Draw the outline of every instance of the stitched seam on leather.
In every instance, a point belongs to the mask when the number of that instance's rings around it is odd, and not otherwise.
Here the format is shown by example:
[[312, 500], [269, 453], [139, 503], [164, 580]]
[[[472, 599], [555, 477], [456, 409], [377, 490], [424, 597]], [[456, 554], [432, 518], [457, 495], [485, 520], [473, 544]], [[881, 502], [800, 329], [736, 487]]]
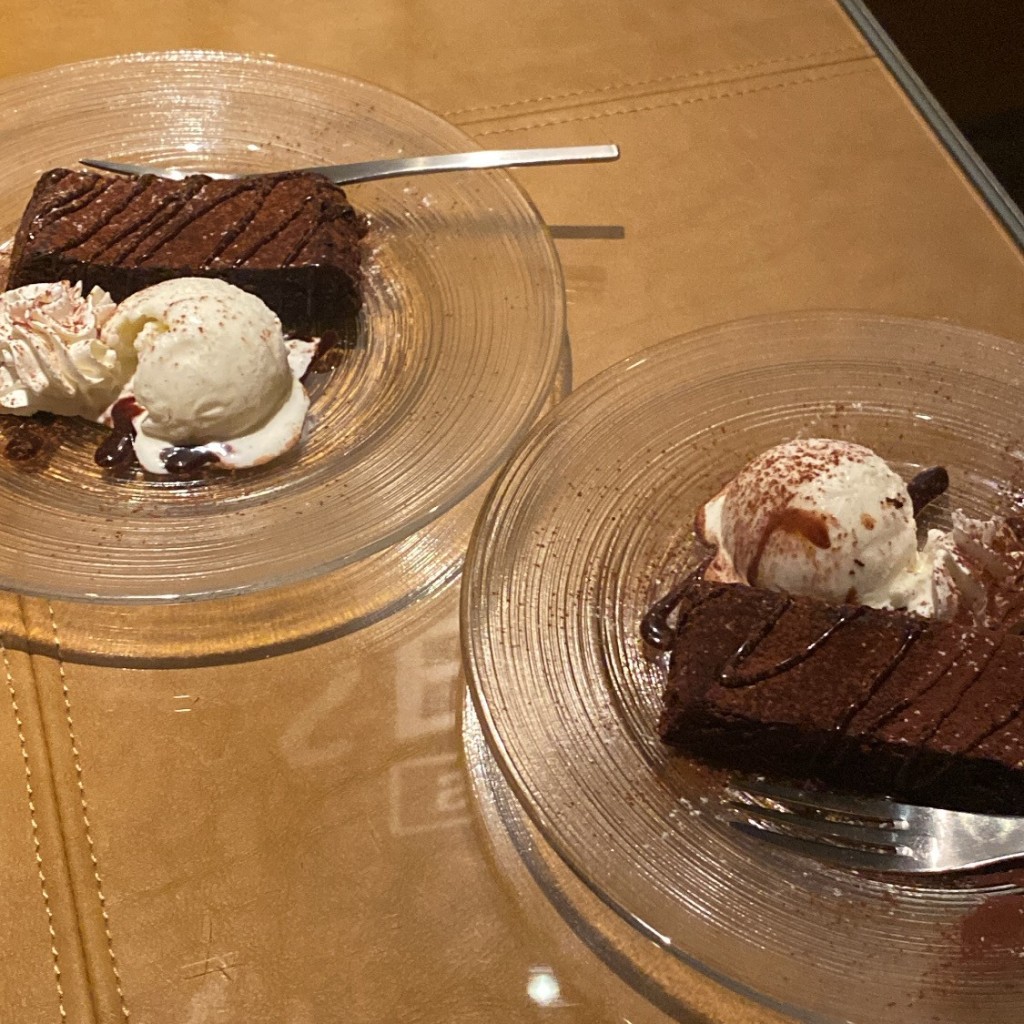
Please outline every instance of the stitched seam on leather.
[[806, 61], [843, 54], [859, 54], [866, 57], [873, 55], [862, 45], [850, 45], [800, 54], [779, 56], [746, 63], [631, 81], [627, 80], [586, 90], [571, 90], [495, 104], [467, 107], [445, 112], [445, 118], [454, 118], [465, 114], [488, 113], [495, 114], [538, 103], [545, 103], [589, 97], [597, 98], [610, 92], [628, 90], [672, 83], [683, 83], [713, 76], [733, 74], [781, 64]]
[[535, 117], [591, 107], [602, 104], [636, 102], [649, 98], [663, 95], [688, 94], [718, 88], [732, 87], [744, 83], [775, 80], [784, 75], [792, 75], [803, 72], [814, 72], [838, 66], [859, 63], [874, 56], [859, 50], [855, 55], [803, 65], [797, 64], [784, 68], [774, 68], [732, 77], [719, 77], [715, 80], [644, 89], [620, 90], [621, 94], [613, 98], [585, 97], [575, 102], [569, 102], [547, 107], [539, 106], [532, 110], [514, 111], [487, 116], [461, 118], [457, 123], [466, 128], [487, 122], [508, 121], [530, 116]]
[[[809, 75], [744, 89], [740, 89], [632, 106], [622, 106], [593, 113], [554, 118], [508, 127], [491, 129], [474, 133], [475, 137], [479, 137], [523, 131], [562, 124], [587, 121], [627, 114], [640, 113], [673, 107], [677, 107], [715, 100], [732, 98], [822, 81], [831, 80], [863, 73], [869, 69], [858, 61], [856, 69], [828, 74]], [[873, 65], [874, 57], [867, 57], [868, 61]]]
[[93, 867], [93, 872], [110, 962], [122, 1015], [127, 1020], [131, 1016], [126, 1004], [112, 936], [100, 869], [91, 832], [83, 773], [73, 722], [69, 689], [55, 614], [51, 603], [47, 600], [47, 608], [52, 629], [58, 669], [73, 760], [85, 834], [89, 857]]
[[35, 858], [51, 944], [50, 950], [55, 978], [59, 1012], [61, 1021], [67, 1020], [61, 977], [60, 959], [52, 909], [50, 903], [35, 808], [31, 766], [18, 703], [12, 669], [6, 645], [0, 638], [0, 648], [11, 704], [13, 710], [25, 773], [25, 780]]

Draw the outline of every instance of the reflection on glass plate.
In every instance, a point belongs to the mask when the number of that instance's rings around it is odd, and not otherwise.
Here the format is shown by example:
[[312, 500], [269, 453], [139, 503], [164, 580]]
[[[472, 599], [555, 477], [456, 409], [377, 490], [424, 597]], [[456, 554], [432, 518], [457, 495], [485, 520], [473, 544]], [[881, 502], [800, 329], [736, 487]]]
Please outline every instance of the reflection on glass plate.
[[[708, 978], [703, 972], [666, 953], [605, 905], [571, 871], [525, 813], [500, 770], [483, 735], [472, 700], [466, 695], [462, 708], [462, 733], [464, 754], [475, 797], [475, 810], [498, 874], [513, 900], [519, 900], [533, 928], [547, 928], [571, 965], [569, 980], [591, 1000], [614, 1008], [615, 1013], [632, 1024], [661, 1024], [670, 1019], [696, 1024], [780, 1024], [781, 1017]], [[598, 970], [578, 948], [581, 942], [612, 971]], [[567, 927], [564, 931], [552, 920], [555, 913]]]
[[786, 438], [829, 435], [868, 444], [904, 471], [942, 462], [953, 478], [948, 503], [976, 515], [1012, 511], [1024, 486], [1022, 456], [1024, 363], [1019, 344], [941, 324], [837, 313], [765, 318], [715, 328], [658, 345], [587, 383], [539, 425], [498, 481], [476, 531], [463, 584], [463, 628], [471, 691], [483, 731], [516, 795], [547, 841], [598, 896], [664, 951], [773, 1009], [806, 1021], [1016, 1022], [1024, 993], [1024, 874], [1009, 872], [930, 880], [860, 876], [765, 845], [720, 823], [715, 816], [724, 778], [662, 747], [654, 733], [665, 664], [646, 654], [638, 638], [639, 619], [689, 566], [694, 511], [753, 456]]
[[[559, 265], [548, 235], [528, 199], [504, 172], [473, 172], [351, 186], [350, 200], [371, 219], [369, 282], [357, 335], [331, 376], [316, 383], [310, 428], [299, 450], [266, 468], [194, 482], [111, 481], [92, 463], [93, 428], [73, 429], [40, 469], [0, 459], [0, 588], [73, 600], [157, 602], [250, 593], [264, 588], [290, 586], [364, 561], [429, 528], [491, 475], [538, 413], [553, 387], [565, 328]], [[471, 140], [436, 116], [393, 94], [350, 79], [238, 55], [185, 52], [135, 55], [62, 67], [0, 83], [7, 146], [0, 158], [0, 237], [11, 237], [36, 177], [42, 172], [89, 154], [164, 165], [188, 163], [200, 170], [265, 170], [474, 148]], [[0, 417], [0, 447], [14, 427]]]

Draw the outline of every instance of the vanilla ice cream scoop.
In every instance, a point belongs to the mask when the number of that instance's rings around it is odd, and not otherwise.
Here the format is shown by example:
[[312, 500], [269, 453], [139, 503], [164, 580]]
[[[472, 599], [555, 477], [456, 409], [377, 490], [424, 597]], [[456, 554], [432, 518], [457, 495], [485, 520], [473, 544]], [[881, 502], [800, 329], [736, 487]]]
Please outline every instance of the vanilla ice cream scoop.
[[170, 453], [184, 446], [206, 450], [223, 467], [236, 468], [258, 465], [278, 456], [299, 441], [308, 406], [308, 397], [291, 365], [279, 319], [259, 298], [223, 281], [204, 278], [171, 279], [137, 292], [121, 303], [102, 331], [103, 340], [126, 360], [131, 352], [138, 365], [124, 392], [141, 410], [133, 418], [135, 452], [144, 469], [164, 474]]
[[109, 295], [96, 287], [85, 297], [80, 284], [56, 282], [26, 285], [0, 294], [0, 412], [27, 416], [41, 411], [61, 415], [98, 419], [122, 386], [134, 366], [134, 358], [125, 366], [118, 353], [101, 340], [101, 331], [116, 309]]
[[948, 538], [935, 530], [919, 552], [913, 503], [903, 480], [872, 450], [849, 442], [826, 439], [796, 440], [771, 449], [754, 460], [697, 514], [697, 535], [717, 549], [706, 575], [708, 579], [745, 583], [835, 603], [858, 603], [877, 607], [906, 608], [928, 616], [939, 613], [948, 594]]

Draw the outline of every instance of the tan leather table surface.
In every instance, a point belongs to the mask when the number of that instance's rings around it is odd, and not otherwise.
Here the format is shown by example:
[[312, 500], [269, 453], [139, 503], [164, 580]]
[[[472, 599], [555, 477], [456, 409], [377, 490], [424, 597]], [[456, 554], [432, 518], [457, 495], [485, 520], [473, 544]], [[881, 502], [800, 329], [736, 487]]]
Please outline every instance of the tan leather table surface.
[[[2, 665], [11, 708], [0, 720], [0, 1020], [7, 1022], [279, 1022], [662, 1021], [574, 936], [528, 881], [492, 858], [461, 762], [457, 586], [372, 627], [294, 654], [200, 670], [110, 669], [8, 650]], [[555, 232], [566, 279], [575, 384], [651, 343], [704, 325], [772, 311], [848, 307], [951, 321], [1024, 338], [1024, 260], [833, 0], [737, 0], [733, 2], [554, 0], [537, 6], [446, 0], [230, 0], [7, 0], [0, 21], [0, 72], [7, 75], [119, 52], [191, 48], [262, 52], [363, 78], [413, 98], [491, 147], [617, 141], [624, 153], [618, 164], [516, 171], [549, 225], [622, 228], [603, 232]], [[6, 598], [3, 620], [61, 634], [44, 601]], [[694, 1001], [732, 1020], [774, 1020], [751, 1009], [695, 980]], [[561, 992], [545, 1006], [527, 991], [540, 969], [557, 977]]]

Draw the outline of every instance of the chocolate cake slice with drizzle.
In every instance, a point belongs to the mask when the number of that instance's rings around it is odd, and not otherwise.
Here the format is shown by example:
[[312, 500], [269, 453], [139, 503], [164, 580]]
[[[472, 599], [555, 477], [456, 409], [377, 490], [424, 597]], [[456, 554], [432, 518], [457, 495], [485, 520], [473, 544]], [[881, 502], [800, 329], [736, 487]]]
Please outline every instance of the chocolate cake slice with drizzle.
[[279, 317], [287, 334], [309, 337], [343, 329], [361, 306], [362, 250], [365, 223], [348, 202], [344, 191], [320, 176], [296, 172], [219, 180], [196, 174], [178, 182], [150, 175], [128, 178], [55, 168], [39, 178], [14, 240], [8, 288], [46, 281], [81, 281], [85, 292], [98, 285], [118, 301], [143, 288], [175, 276], [215, 276], [259, 296]]
[[672, 650], [659, 730], [663, 741], [720, 766], [929, 805], [989, 813], [1024, 814], [1024, 639], [1016, 633], [921, 619], [909, 613], [856, 606], [831, 606], [811, 598], [793, 597], [755, 587], [704, 581], [698, 570], [679, 590], [654, 606], [644, 622], [644, 635], [650, 644]]
[[[712, 553], [677, 589], [651, 607], [640, 628], [647, 645], [671, 652], [658, 732], [665, 743], [715, 765], [814, 786], [960, 810], [1024, 816], [1024, 526], [1018, 518], [976, 521], [954, 512], [948, 561], [951, 594], [940, 618], [924, 618], [905, 610], [834, 603], [743, 582], [711, 580]], [[918, 475], [908, 486], [915, 515], [947, 488], [946, 471], [935, 468]]]

